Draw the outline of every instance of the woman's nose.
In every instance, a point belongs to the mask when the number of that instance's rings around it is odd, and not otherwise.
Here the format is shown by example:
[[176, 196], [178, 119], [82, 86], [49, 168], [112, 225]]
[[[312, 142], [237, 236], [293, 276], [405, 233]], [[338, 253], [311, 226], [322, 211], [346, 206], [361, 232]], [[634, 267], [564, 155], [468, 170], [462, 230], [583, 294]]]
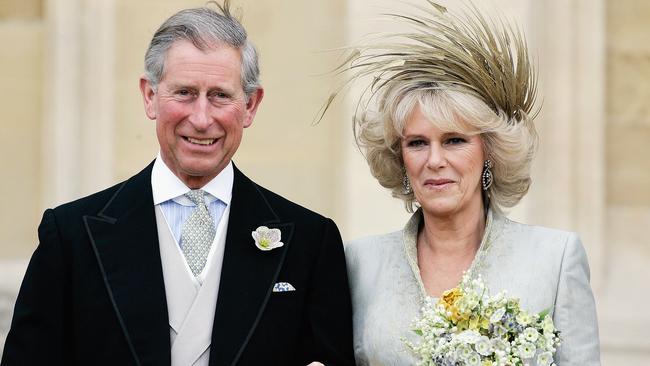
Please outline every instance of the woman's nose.
[[441, 145], [437, 143], [432, 143], [429, 147], [429, 152], [427, 162], [427, 167], [431, 169], [438, 169], [444, 167], [447, 163], [446, 159], [445, 152]]

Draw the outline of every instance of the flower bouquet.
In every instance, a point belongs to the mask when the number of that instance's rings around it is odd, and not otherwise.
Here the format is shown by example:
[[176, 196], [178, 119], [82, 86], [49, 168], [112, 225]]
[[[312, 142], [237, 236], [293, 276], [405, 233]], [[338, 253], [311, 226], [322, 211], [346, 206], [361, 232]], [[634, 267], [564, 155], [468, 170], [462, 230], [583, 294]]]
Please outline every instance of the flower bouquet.
[[419, 365], [428, 366], [512, 366], [535, 365], [544, 366], [553, 365], [553, 356], [560, 343], [559, 333], [555, 328], [548, 310], [533, 315], [520, 308], [519, 299], [506, 296], [504, 291], [493, 297], [489, 296], [486, 286], [481, 277], [472, 280], [465, 274], [459, 286], [445, 292], [437, 302], [427, 301], [422, 310], [422, 316], [414, 321], [414, 332], [420, 336], [421, 342], [417, 344], [405, 341], [407, 345], [420, 359]]

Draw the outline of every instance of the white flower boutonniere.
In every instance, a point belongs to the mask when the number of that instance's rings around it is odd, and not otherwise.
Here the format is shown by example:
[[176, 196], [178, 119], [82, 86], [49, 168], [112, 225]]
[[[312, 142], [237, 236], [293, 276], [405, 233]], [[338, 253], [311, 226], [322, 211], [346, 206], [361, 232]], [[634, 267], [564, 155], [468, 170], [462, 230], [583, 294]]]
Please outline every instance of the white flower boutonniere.
[[265, 226], [259, 226], [256, 230], [252, 232], [252, 236], [255, 241], [256, 247], [263, 251], [269, 251], [273, 249], [281, 247], [284, 245], [281, 241], [281, 231], [278, 229], [270, 229]]

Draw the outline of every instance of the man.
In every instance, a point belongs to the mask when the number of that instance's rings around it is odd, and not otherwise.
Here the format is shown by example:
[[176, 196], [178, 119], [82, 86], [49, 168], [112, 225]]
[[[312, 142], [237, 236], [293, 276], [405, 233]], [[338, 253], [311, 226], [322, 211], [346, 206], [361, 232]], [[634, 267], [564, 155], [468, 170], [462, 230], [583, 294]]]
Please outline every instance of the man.
[[334, 222], [290, 202], [250, 181], [230, 162], [242, 139], [243, 129], [251, 125], [264, 93], [258, 81], [257, 55], [240, 23], [230, 15], [227, 0], [218, 12], [205, 7], [181, 11], [166, 21], [154, 35], [145, 57], [145, 75], [139, 80], [147, 116], [155, 121], [160, 150], [158, 158], [137, 175], [109, 189], [45, 212], [39, 228], [40, 244], [33, 255], [19, 294], [1, 366], [26, 365], [304, 365], [316, 360], [328, 365], [353, 365], [350, 298], [340, 235]]

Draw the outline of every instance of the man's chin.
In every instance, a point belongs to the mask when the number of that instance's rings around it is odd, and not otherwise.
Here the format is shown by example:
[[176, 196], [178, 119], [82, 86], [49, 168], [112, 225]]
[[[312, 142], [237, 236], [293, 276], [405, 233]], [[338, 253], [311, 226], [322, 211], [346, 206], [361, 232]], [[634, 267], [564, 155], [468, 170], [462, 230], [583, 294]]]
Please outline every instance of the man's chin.
[[224, 166], [218, 168], [217, 170], [214, 165], [201, 169], [196, 168], [192, 169], [184, 169], [177, 175], [189, 188], [196, 189], [200, 188], [206, 184], [220, 173]]

